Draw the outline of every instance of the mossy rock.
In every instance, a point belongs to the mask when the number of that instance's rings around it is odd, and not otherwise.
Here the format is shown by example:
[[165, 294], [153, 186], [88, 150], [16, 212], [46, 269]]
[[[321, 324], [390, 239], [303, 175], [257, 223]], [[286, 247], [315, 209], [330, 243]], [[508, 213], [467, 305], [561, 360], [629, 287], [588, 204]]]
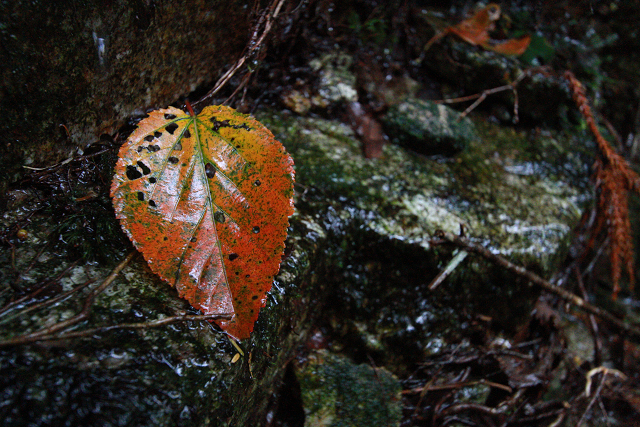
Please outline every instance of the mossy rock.
[[430, 101], [413, 98], [407, 98], [402, 102], [392, 106], [383, 118], [385, 130], [391, 141], [424, 155], [452, 155], [465, 149], [473, 139], [478, 139], [472, 122], [458, 112], [447, 106]]
[[326, 351], [321, 350], [310, 355], [305, 363], [297, 368], [297, 375], [300, 385], [303, 404], [305, 411], [305, 427], [388, 427], [399, 426], [402, 414], [401, 397], [401, 385], [398, 379], [384, 368], [376, 368], [363, 364], [355, 364], [344, 357], [334, 355]]

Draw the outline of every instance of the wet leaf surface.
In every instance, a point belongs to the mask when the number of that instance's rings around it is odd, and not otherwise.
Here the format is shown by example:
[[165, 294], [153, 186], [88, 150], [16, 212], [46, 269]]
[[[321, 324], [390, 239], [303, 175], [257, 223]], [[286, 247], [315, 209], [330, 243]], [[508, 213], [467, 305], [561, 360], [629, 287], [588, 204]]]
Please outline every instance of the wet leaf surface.
[[206, 107], [195, 117], [173, 107], [152, 112], [138, 127], [121, 149], [111, 192], [117, 217], [131, 240], [142, 253], [154, 272], [176, 287], [180, 295], [206, 314], [231, 314], [233, 319], [216, 323], [237, 340], [247, 338], [271, 287], [273, 278], [278, 271], [286, 237], [289, 217], [293, 212], [293, 162], [282, 146], [264, 126], [251, 117], [224, 106]]

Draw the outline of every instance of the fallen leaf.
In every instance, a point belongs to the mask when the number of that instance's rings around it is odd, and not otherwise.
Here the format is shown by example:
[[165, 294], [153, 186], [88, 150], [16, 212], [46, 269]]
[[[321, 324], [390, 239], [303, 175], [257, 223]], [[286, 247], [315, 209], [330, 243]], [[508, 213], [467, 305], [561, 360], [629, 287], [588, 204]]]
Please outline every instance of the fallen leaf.
[[269, 130], [255, 119], [224, 106], [212, 106], [194, 116], [172, 107], [151, 112], [139, 125], [120, 150], [111, 191], [116, 213], [125, 231], [156, 274], [177, 288], [179, 295], [206, 314], [231, 314], [232, 319], [215, 321], [221, 328], [237, 340], [248, 338], [279, 267], [287, 233], [288, 219], [293, 213], [293, 161]]
[[490, 32], [495, 29], [495, 22], [500, 18], [501, 12], [500, 6], [494, 3], [492, 3], [477, 11], [470, 18], [466, 19], [455, 25], [448, 27], [443, 31], [437, 34], [428, 41], [424, 49], [425, 50], [429, 49], [434, 42], [448, 34], [454, 34], [469, 44], [481, 46], [483, 49], [489, 50], [505, 55], [520, 55], [524, 53], [530, 44], [531, 38], [527, 35], [517, 39], [497, 40], [490, 39]]

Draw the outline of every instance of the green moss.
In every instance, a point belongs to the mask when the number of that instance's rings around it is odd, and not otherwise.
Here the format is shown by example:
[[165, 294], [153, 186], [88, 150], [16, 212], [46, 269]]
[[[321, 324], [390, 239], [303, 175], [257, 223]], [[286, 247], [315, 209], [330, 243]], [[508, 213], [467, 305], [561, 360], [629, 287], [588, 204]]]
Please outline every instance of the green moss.
[[299, 369], [298, 374], [306, 416], [305, 426], [348, 427], [368, 426], [373, 427], [383, 427], [399, 426], [402, 413], [400, 390], [401, 386], [398, 380], [383, 368], [375, 369], [367, 365], [355, 365], [345, 358], [333, 355], [323, 350], [310, 356], [306, 364]]

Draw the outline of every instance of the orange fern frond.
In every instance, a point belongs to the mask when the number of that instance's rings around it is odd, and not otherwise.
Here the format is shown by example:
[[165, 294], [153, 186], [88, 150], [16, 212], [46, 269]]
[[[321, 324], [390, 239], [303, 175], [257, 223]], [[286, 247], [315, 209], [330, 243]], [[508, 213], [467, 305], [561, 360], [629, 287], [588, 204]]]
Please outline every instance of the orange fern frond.
[[613, 286], [612, 298], [615, 300], [620, 289], [620, 281], [624, 267], [628, 276], [630, 289], [634, 286], [634, 249], [632, 243], [628, 204], [628, 191], [634, 191], [640, 195], [640, 177], [630, 167], [624, 158], [618, 154], [601, 134], [594, 119], [583, 85], [570, 71], [566, 71], [563, 76], [569, 83], [575, 101], [590, 130], [595, 138], [600, 156], [598, 157], [594, 166], [595, 181], [598, 192], [597, 211], [600, 218], [596, 223], [593, 235], [597, 234], [606, 225], [610, 242], [610, 257]]

